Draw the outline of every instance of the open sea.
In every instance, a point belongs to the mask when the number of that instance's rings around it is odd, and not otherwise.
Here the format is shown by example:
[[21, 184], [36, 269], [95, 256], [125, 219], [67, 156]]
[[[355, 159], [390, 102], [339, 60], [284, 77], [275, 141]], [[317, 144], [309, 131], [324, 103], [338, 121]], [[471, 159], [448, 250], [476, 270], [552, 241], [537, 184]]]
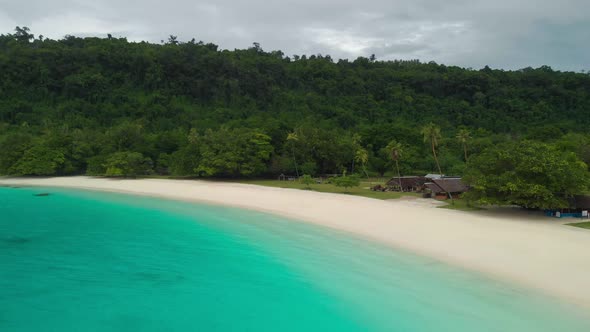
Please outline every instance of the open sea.
[[[339, 232], [266, 214], [239, 209], [118, 194], [50, 188], [0, 188], [0, 332], [135, 331], [404, 331], [479, 331], [590, 332], [590, 318], [578, 308], [545, 296], [432, 260], [376, 244]], [[47, 196], [34, 196], [39, 193], [51, 193]]]

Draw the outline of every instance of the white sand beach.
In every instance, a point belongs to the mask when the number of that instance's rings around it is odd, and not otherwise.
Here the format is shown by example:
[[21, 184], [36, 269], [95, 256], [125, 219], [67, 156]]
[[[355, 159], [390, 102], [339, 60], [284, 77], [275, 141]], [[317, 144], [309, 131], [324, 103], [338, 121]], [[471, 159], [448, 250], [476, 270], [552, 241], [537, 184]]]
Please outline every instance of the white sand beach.
[[58, 177], [54, 178], [0, 178], [0, 185], [68, 187], [154, 196], [173, 199], [222, 204], [272, 213], [340, 230], [429, 257], [454, 265], [477, 271], [491, 277], [515, 283], [590, 308], [590, 230], [566, 226], [556, 219], [515, 214], [471, 213], [436, 208], [432, 205], [405, 200], [384, 201], [348, 195], [332, 194], [240, 184], [184, 180], [166, 180], [156, 179], [122, 180], [85, 177]]

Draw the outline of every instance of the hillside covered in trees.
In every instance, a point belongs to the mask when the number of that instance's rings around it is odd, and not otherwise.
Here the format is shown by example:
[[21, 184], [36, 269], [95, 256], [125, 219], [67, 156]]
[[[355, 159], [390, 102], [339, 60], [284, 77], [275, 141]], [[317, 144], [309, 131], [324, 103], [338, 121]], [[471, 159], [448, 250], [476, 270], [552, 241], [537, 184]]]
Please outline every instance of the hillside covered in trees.
[[433, 149], [444, 174], [463, 175], [467, 159], [487, 149], [525, 140], [550, 144], [552, 153], [569, 153], [579, 161], [590, 162], [590, 74], [561, 72], [545, 67], [508, 71], [486, 68], [475, 70], [416, 61], [378, 61], [372, 57], [337, 61], [326, 55], [288, 56], [279, 51], [266, 52], [257, 44], [245, 50], [221, 50], [214, 44], [193, 41], [181, 42], [172, 36], [162, 44], [128, 42], [125, 38], [82, 38], [67, 36], [60, 40], [37, 38], [26, 28], [17, 28], [15, 32], [0, 37], [0, 174], [19, 175], [67, 175], [71, 174], [124, 175], [159, 174], [166, 175], [224, 177], [260, 177], [281, 174], [316, 174], [351, 172], [377, 174], [397, 174], [396, 161], [402, 175], [439, 172]]

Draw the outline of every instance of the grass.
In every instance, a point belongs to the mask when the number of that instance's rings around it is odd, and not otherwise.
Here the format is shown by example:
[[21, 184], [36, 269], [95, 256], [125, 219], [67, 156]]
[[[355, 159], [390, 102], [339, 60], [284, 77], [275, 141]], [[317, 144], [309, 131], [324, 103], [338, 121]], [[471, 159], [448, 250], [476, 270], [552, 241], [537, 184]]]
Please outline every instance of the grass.
[[568, 225], [581, 228], [590, 229], [590, 222], [580, 222], [578, 223], [570, 223], [566, 224]]
[[381, 181], [362, 181], [359, 187], [348, 188], [348, 192], [345, 192], [344, 188], [338, 187], [332, 184], [323, 183], [321, 184], [314, 184], [310, 186], [311, 190], [307, 186], [297, 181], [262, 180], [239, 180], [240, 183], [250, 184], [273, 187], [298, 189], [315, 191], [319, 192], [347, 194], [383, 200], [390, 199], [397, 199], [406, 196], [412, 196], [419, 197], [420, 195], [415, 193], [401, 192], [379, 192], [370, 190], [369, 188], [379, 183], [384, 183]]
[[446, 201], [447, 205], [439, 206], [438, 208], [466, 211], [473, 211], [484, 210], [480, 207], [474, 206], [473, 205], [469, 205], [467, 201], [463, 199], [459, 198], [460, 199], [454, 199], [454, 203], [453, 203], [449, 200]]

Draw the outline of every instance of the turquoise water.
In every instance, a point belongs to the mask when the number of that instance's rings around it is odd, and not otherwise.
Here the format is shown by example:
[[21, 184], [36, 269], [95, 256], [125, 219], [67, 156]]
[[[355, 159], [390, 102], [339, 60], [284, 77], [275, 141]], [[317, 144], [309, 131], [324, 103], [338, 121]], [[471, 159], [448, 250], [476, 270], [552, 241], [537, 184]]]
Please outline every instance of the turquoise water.
[[[251, 211], [123, 195], [59, 189], [23, 188], [0, 188], [0, 331], [341, 331], [590, 331], [590, 321], [574, 308], [542, 296], [433, 261], [377, 245], [329, 230]], [[51, 196], [37, 197], [34, 193], [51, 192]]]

